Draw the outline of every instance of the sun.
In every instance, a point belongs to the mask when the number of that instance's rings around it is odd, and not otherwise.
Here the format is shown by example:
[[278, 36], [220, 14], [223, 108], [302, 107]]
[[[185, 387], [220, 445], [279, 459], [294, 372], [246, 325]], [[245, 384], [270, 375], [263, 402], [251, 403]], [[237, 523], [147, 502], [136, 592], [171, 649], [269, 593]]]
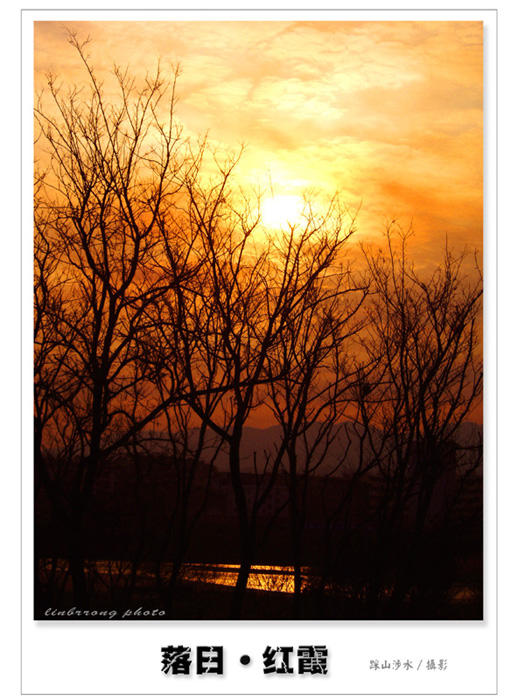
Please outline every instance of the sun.
[[261, 215], [262, 221], [265, 225], [280, 228], [289, 224], [293, 225], [299, 222], [302, 215], [304, 207], [304, 203], [302, 199], [295, 195], [276, 195], [265, 200], [262, 206]]

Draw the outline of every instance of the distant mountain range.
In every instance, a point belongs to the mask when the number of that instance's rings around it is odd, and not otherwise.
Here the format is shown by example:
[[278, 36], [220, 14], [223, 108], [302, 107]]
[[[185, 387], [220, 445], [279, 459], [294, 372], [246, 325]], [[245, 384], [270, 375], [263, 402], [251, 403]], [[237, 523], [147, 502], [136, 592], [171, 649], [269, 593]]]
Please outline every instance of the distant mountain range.
[[[323, 439], [319, 441], [319, 434], [322, 430], [321, 424], [314, 424], [306, 431], [305, 440], [302, 436], [297, 443], [297, 458], [300, 471], [307, 468], [322, 476], [329, 474], [341, 475], [355, 471], [359, 464], [362, 447], [361, 443], [362, 425], [348, 421], [335, 427], [330, 437]], [[271, 466], [282, 443], [282, 430], [280, 426], [272, 426], [264, 429], [249, 427], [244, 427], [241, 445], [241, 458], [242, 470], [252, 472], [256, 469], [262, 471]], [[466, 421], [461, 423], [454, 436], [455, 441], [462, 449], [463, 455], [459, 462], [463, 462], [469, 458], [470, 449], [481, 443], [482, 435], [482, 426], [476, 423]], [[215, 446], [219, 443], [216, 434], [209, 431], [206, 447], [203, 454], [204, 461], [209, 462], [213, 459], [216, 467], [223, 471], [228, 470], [228, 448], [224, 443], [218, 452]], [[365, 441], [362, 455], [367, 456], [373, 452]], [[381, 435], [379, 431], [373, 438], [381, 441]], [[283, 465], [287, 466], [286, 455], [283, 460]]]

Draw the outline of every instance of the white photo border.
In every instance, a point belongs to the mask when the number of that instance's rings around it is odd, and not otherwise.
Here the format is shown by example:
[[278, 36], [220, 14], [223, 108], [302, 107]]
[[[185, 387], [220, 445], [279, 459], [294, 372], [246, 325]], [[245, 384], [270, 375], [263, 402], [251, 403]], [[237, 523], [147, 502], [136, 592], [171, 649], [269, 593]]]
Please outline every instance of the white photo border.
[[[291, 621], [213, 622], [209, 621], [109, 622], [48, 622], [33, 621], [32, 572], [32, 288], [32, 23], [37, 20], [128, 19], [178, 20], [192, 18], [194, 13], [205, 20], [221, 18], [224, 11], [227, 19], [272, 19], [297, 18], [308, 11], [298, 8], [276, 10], [239, 9], [147, 10], [128, 9], [87, 10], [67, 7], [55, 10], [21, 8], [22, 52], [22, 218], [21, 241], [22, 283], [22, 590], [22, 694], [185, 695], [491, 695], [497, 693], [496, 496], [496, 397], [497, 143], [497, 96], [496, 91], [497, 9], [433, 10], [426, 9], [316, 10], [311, 13], [325, 13], [325, 19], [430, 20], [471, 20], [484, 22], [484, 260], [485, 294], [484, 359], [486, 375], [484, 399], [484, 501], [485, 505], [484, 568], [484, 621], [450, 622]], [[325, 644], [330, 651], [329, 676], [272, 678], [262, 675], [260, 659], [266, 644], [284, 645]], [[170, 677], [160, 673], [160, 647], [176, 643], [192, 646], [217, 643], [225, 648], [226, 671], [223, 677]], [[421, 658], [441, 657], [450, 659], [449, 672], [424, 677], [369, 674], [369, 658], [401, 657], [410, 655]], [[246, 651], [255, 661], [250, 668], [241, 668], [238, 657]]]

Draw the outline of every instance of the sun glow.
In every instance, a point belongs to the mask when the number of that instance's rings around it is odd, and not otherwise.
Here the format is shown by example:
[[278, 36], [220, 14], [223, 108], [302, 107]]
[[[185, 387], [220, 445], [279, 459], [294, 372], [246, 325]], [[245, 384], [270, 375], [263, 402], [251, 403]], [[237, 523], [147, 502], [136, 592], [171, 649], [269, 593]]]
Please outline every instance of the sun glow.
[[290, 224], [293, 225], [299, 222], [304, 210], [304, 203], [302, 199], [295, 195], [276, 195], [265, 200], [262, 205], [261, 216], [262, 221], [265, 225], [277, 228]]

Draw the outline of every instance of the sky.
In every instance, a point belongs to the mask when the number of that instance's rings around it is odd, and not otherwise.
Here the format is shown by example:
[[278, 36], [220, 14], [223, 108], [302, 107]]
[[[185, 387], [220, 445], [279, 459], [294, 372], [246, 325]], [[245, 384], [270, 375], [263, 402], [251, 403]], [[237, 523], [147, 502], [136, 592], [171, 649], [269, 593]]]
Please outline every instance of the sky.
[[116, 64], [127, 66], [135, 76], [154, 69], [157, 61], [181, 65], [177, 116], [189, 136], [208, 133], [210, 141], [224, 149], [246, 146], [236, 176], [243, 185], [270, 184], [287, 213], [305, 189], [331, 195], [337, 192], [353, 212], [359, 209], [356, 228], [361, 239], [374, 239], [382, 234], [387, 220], [397, 219], [405, 229], [412, 221], [416, 257], [422, 265], [439, 261], [445, 238], [457, 248], [482, 249], [483, 176], [483, 30], [481, 22], [301, 22], [229, 21], [153, 22], [35, 22], [35, 88], [42, 88], [46, 71], [55, 72], [65, 83], [85, 80], [77, 56], [67, 42], [67, 29], [77, 32], [79, 39], [90, 37], [89, 51], [95, 71], [102, 77]]

